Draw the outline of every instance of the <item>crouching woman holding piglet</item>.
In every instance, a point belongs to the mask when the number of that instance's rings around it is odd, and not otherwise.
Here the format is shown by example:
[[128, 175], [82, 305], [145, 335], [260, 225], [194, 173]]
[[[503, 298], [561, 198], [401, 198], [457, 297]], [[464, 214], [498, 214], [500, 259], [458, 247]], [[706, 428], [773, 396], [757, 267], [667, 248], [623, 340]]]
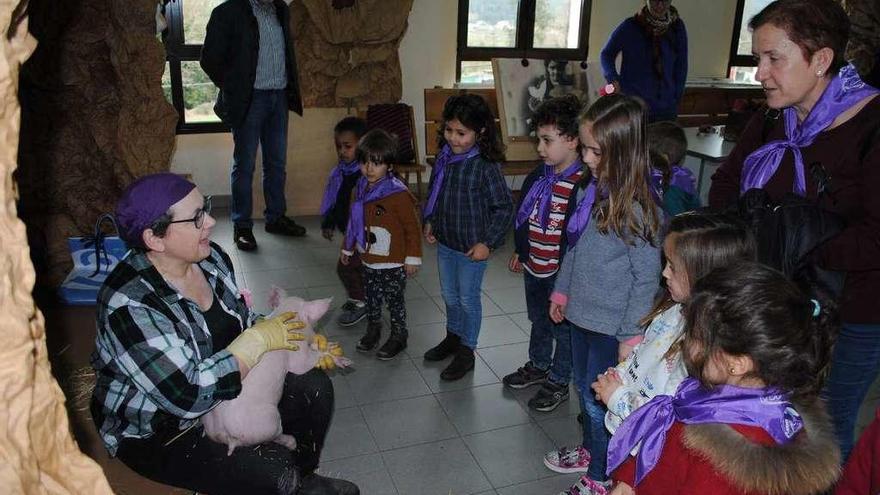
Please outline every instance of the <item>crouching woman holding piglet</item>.
[[[325, 344], [308, 332], [306, 319], [291, 312], [262, 320], [249, 308], [237, 287], [229, 257], [209, 239], [215, 221], [210, 214], [210, 198], [205, 198], [193, 184], [173, 174], [156, 174], [139, 179], [127, 188], [117, 206], [116, 215], [121, 236], [132, 249], [107, 278], [98, 295], [96, 348], [91, 361], [98, 377], [91, 403], [91, 413], [107, 450], [140, 475], [159, 482], [208, 494], [359, 494], [358, 487], [346, 481], [323, 477], [315, 473], [333, 410], [333, 387], [326, 373], [314, 365], [331, 366]], [[283, 371], [277, 411], [286, 442], [267, 442], [236, 448], [210, 439], [199, 419], [219, 404], [242, 395], [244, 377], [258, 374], [262, 358], [279, 349], [289, 353], [303, 366], [299, 375]], [[239, 418], [245, 426], [255, 418]]]

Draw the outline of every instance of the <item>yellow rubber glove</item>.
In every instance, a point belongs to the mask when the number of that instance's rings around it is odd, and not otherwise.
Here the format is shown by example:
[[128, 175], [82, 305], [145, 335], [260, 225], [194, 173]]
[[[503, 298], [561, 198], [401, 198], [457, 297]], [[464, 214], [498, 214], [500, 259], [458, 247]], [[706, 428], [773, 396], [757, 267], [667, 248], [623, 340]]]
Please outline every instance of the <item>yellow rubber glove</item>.
[[297, 314], [293, 312], [286, 312], [272, 318], [263, 320], [244, 331], [228, 345], [227, 350], [249, 367], [253, 368], [264, 353], [274, 350], [298, 350], [299, 347], [296, 342], [305, 340], [305, 334], [294, 331], [305, 328], [306, 324], [297, 319]]
[[319, 334], [314, 336], [313, 341], [312, 341], [317, 350], [322, 354], [317, 363], [316, 368], [328, 371], [333, 369], [336, 367], [336, 363], [333, 358], [336, 357], [343, 357], [343, 351], [337, 342], [328, 342], [325, 336]]

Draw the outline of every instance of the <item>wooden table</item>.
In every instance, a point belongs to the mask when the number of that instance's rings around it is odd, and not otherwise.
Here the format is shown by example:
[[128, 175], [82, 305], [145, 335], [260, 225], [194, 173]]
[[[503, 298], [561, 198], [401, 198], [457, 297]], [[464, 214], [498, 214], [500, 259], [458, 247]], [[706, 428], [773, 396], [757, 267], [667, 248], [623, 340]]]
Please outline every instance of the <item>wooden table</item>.
[[700, 159], [700, 164], [697, 182], [697, 195], [700, 196], [703, 181], [704, 171], [707, 162], [715, 164], [719, 164], [725, 160], [735, 146], [735, 142], [725, 141], [722, 136], [720, 126], [715, 126], [715, 133], [698, 133], [699, 127], [690, 127], [684, 128], [688, 143], [687, 155]]

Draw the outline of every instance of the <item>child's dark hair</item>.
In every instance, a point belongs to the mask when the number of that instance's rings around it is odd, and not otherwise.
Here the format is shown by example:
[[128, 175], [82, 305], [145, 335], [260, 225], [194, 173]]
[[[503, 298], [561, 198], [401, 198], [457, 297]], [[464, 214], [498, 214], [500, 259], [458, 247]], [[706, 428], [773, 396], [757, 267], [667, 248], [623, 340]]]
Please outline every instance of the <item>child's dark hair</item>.
[[[608, 191], [608, 198], [598, 201], [594, 208], [597, 230], [603, 234], [612, 232], [632, 245], [636, 237], [655, 245], [660, 229], [660, 216], [649, 186], [649, 180], [651, 172], [647, 148], [647, 108], [640, 98], [614, 93], [600, 98], [580, 115], [581, 125], [591, 125], [591, 133], [600, 148], [601, 156], [598, 171], [599, 187]], [[636, 202], [641, 208], [641, 218], [637, 215], [634, 206]]]
[[[684, 270], [689, 286], [693, 287], [696, 281], [706, 275], [714, 269], [740, 261], [755, 261], [757, 251], [755, 239], [751, 231], [744, 222], [729, 214], [701, 210], [677, 215], [669, 222], [665, 235], [672, 245], [675, 255], [683, 266], [675, 266], [675, 270]], [[647, 325], [660, 314], [675, 304], [668, 291], [664, 291], [647, 316], [641, 320], [642, 325]]]
[[397, 151], [397, 142], [396, 138], [387, 132], [381, 129], [373, 129], [368, 132], [359, 140], [356, 151], [356, 159], [362, 163], [372, 162], [378, 164], [386, 164], [390, 166], [395, 163]]
[[814, 301], [780, 272], [757, 262], [738, 262], [712, 271], [695, 284], [690, 299], [684, 306], [686, 350], [684, 360], [690, 374], [703, 382], [704, 386], [711, 387], [705, 376], [705, 367], [720, 351], [733, 356], [749, 356], [754, 364], [752, 377], [760, 379], [766, 385], [791, 394], [792, 399], [810, 399], [818, 395], [825, 377], [838, 327], [837, 306], [830, 298], [823, 297]]
[[684, 131], [676, 122], [666, 121], [649, 124], [647, 128], [648, 148], [652, 166], [662, 172], [664, 189], [668, 186], [672, 166], [681, 165], [687, 152], [688, 142]]
[[559, 97], [550, 98], [543, 101], [536, 110], [530, 122], [532, 129], [536, 131], [541, 126], [551, 125], [556, 126], [561, 135], [577, 139], [579, 135], [579, 114], [582, 109], [581, 104], [576, 96], [570, 94]]
[[339, 134], [345, 132], [352, 132], [356, 138], [359, 139], [366, 134], [368, 129], [366, 121], [358, 117], [349, 116], [340, 120], [334, 127], [334, 133]]
[[479, 95], [466, 93], [464, 94], [451, 96], [445, 103], [442, 115], [443, 120], [438, 130], [438, 148], [446, 144], [444, 133], [447, 123], [452, 120], [457, 120], [466, 127], [476, 132], [476, 144], [479, 148], [482, 156], [487, 160], [493, 162], [500, 162], [505, 160], [504, 147], [496, 125], [494, 117], [486, 101]]

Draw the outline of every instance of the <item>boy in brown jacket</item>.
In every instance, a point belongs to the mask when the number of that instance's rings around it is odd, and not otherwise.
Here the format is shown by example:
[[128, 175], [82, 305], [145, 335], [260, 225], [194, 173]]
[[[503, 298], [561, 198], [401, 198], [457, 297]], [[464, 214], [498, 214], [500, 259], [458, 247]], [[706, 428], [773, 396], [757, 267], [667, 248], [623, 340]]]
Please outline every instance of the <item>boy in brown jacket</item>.
[[407, 277], [415, 276], [421, 263], [421, 231], [416, 210], [416, 202], [406, 185], [392, 173], [390, 164], [395, 161], [396, 143], [392, 136], [381, 130], [373, 130], [364, 135], [358, 143], [357, 158], [360, 163], [362, 177], [352, 193], [351, 210], [340, 260], [345, 266], [356, 250], [364, 264], [364, 280], [368, 318], [367, 331], [356, 346], [359, 351], [370, 351], [375, 347], [381, 336], [381, 314], [383, 298], [389, 309], [391, 324], [391, 335], [377, 353], [377, 359], [390, 360], [406, 347], [407, 336], [405, 303], [404, 296]]

